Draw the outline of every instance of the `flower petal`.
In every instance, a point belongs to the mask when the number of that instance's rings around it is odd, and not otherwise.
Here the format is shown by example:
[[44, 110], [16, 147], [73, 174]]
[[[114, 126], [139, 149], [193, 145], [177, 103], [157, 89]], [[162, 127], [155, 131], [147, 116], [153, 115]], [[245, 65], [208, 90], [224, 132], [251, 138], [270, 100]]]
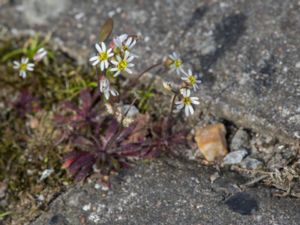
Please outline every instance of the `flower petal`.
[[192, 106], [190, 104], [188, 107], [191, 115], [194, 114], [194, 110]]
[[103, 60], [100, 64], [100, 67], [101, 71], [104, 71], [105, 62]]
[[98, 60], [98, 56], [94, 56], [90, 58], [89, 61], [91, 62], [97, 60]]
[[106, 50], [106, 46], [104, 42], [101, 42], [102, 51], [105, 52]]
[[120, 71], [117, 71], [114, 75], [114, 77], [117, 77], [120, 73]]
[[188, 106], [185, 106], [184, 112], [185, 110], [185, 114], [188, 118], [189, 114], [189, 110]]
[[113, 60], [110, 62], [114, 65], [118, 65], [118, 62], [114, 60]]
[[102, 52], [102, 50], [99, 44], [97, 44], [99, 43], [95, 44], [95, 48], [96, 48], [98, 52]]

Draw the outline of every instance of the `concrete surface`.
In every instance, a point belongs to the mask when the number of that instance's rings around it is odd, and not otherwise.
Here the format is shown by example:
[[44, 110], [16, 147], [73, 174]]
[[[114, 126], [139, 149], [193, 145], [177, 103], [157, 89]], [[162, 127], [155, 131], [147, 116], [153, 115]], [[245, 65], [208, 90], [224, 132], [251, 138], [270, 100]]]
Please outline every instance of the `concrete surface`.
[[[198, 95], [201, 99], [202, 106], [220, 117], [225, 118], [241, 126], [252, 129], [257, 132], [278, 137], [284, 142], [299, 142], [300, 138], [300, 38], [299, 0], [250, 0], [164, 0], [125, 0], [104, 1], [100, 0], [63, 0], [59, 1], [45, 0], [13, 0], [0, 3], [0, 35], [5, 37], [7, 28], [13, 34], [30, 29], [44, 33], [52, 32], [53, 41], [59, 41], [68, 53], [82, 63], [86, 63], [96, 41], [100, 26], [108, 16], [113, 16], [115, 23], [115, 34], [127, 33], [134, 34], [143, 34], [146, 42], [138, 44], [137, 53], [148, 65], [173, 51], [180, 52], [184, 59], [194, 70], [203, 72], [203, 85]], [[112, 188], [109, 192], [96, 190], [93, 183], [72, 188], [53, 202], [49, 211], [36, 220], [33, 225], [122, 224], [184, 224], [189, 225], [212, 224], [217, 225], [230, 224], [234, 225], [263, 224], [297, 225], [300, 221], [299, 200], [271, 198], [269, 190], [260, 188], [244, 190], [240, 190], [233, 184], [244, 182], [238, 177], [221, 178], [221, 183], [211, 184], [209, 178], [214, 171], [189, 162], [171, 161], [162, 160], [148, 164], [142, 164], [115, 177], [112, 182]], [[146, 68], [145, 64], [137, 67]]]
[[194, 163], [163, 159], [147, 164], [140, 164], [132, 169], [124, 171], [112, 179], [112, 188], [108, 191], [96, 190], [93, 184], [78, 185], [60, 196], [52, 203], [50, 211], [38, 218], [32, 225], [92, 225], [96, 224], [115, 225], [155, 225], [159, 224], [190, 225], [251, 225], [255, 224], [272, 225], [294, 225], [299, 224], [300, 218], [299, 210], [300, 200], [285, 198], [286, 199], [271, 198], [269, 190], [260, 188], [241, 190], [236, 186], [246, 181], [234, 174], [223, 174], [222, 178], [216, 180], [212, 185], [209, 178], [215, 171], [211, 168], [204, 168]]
[[300, 37], [300, 19], [299, 15], [300, 5], [298, 0], [283, 1], [279, 0], [222, 0], [185, 0], [168, 0], [164, 1], [128, 0], [103, 1], [97, 0], [82, 1], [78, 0], [62, 0], [57, 4], [51, 0], [40, 1], [36, 0], [15, 0], [2, 5], [0, 9], [0, 23], [14, 32], [18, 30], [33, 29], [40, 32], [53, 32], [53, 39], [60, 39], [64, 47], [68, 48], [70, 53], [82, 63], [86, 63], [98, 34], [100, 26], [109, 15], [115, 19], [115, 35], [125, 32], [142, 34], [145, 38], [145, 42], [140, 44], [136, 52], [146, 60], [148, 65], [175, 50], [182, 54], [184, 61], [188, 62], [195, 70], [204, 72], [203, 85], [199, 95], [202, 105], [218, 116], [225, 118], [247, 128], [251, 128], [258, 132], [277, 136], [284, 142], [299, 142], [300, 136], [300, 60], [299, 55]]

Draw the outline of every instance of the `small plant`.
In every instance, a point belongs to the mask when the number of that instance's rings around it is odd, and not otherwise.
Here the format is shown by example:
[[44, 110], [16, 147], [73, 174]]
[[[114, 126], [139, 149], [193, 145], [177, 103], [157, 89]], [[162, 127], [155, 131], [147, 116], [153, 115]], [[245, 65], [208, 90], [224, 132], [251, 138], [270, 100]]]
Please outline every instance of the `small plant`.
[[63, 107], [66, 114], [57, 116], [56, 120], [58, 124], [64, 124], [61, 128], [63, 132], [62, 138], [59, 142], [67, 141], [74, 149], [65, 158], [63, 168], [67, 168], [71, 174], [78, 181], [84, 179], [94, 171], [98, 171], [103, 176], [111, 175], [110, 173], [129, 166], [131, 158], [150, 158], [158, 155], [164, 150], [176, 145], [184, 143], [186, 132], [180, 132], [175, 135], [169, 134], [166, 129], [165, 122], [157, 121], [155, 122], [150, 120], [149, 116], [145, 115], [141, 115], [132, 123], [127, 127], [122, 125], [122, 121], [119, 121], [109, 114], [105, 114], [104, 109], [98, 111], [101, 107], [101, 98], [95, 94], [93, 98], [91, 90], [86, 89], [81, 92], [78, 107], [70, 102], [65, 102]]
[[[96, 54], [89, 59], [96, 72], [97, 84], [97, 90], [83, 90], [80, 95], [80, 101], [77, 108], [69, 101], [64, 110], [71, 110], [73, 114], [57, 116], [57, 120], [60, 124], [67, 125], [66, 140], [74, 148], [66, 157], [63, 165], [77, 181], [84, 179], [93, 172], [98, 172], [102, 176], [108, 176], [113, 172], [130, 165], [133, 159], [140, 158], [150, 158], [158, 155], [162, 152], [166, 152], [179, 144], [185, 143], [187, 131], [174, 132], [171, 125], [173, 121], [172, 117], [173, 113], [184, 109], [186, 117], [194, 113], [193, 105], [199, 104], [199, 99], [190, 95], [199, 88], [200, 81], [198, 76], [190, 69], [185, 73], [183, 62], [178, 54], [174, 53], [165, 60], [152, 66], [136, 76], [132, 77], [134, 65], [133, 61], [139, 57], [133, 51], [139, 38], [135, 35], [124, 34], [114, 37], [111, 41], [107, 41], [112, 31], [113, 25], [112, 19], [108, 19], [103, 26], [100, 35], [100, 43], [95, 44]], [[175, 72], [178, 76], [182, 75], [182, 83], [178, 89], [169, 84], [164, 86], [173, 93], [169, 115], [152, 118], [147, 113], [149, 99], [154, 97], [154, 88], [150, 85], [145, 89], [131, 92], [134, 87], [138, 90], [137, 86], [140, 78], [148, 71], [159, 66], [164, 67], [171, 72]], [[119, 112], [115, 102], [121, 99], [120, 92], [127, 90], [122, 85], [117, 88], [117, 84], [127, 78], [131, 79], [129, 93], [136, 93], [136, 97], [126, 111], [122, 114], [121, 119], [117, 116]], [[124, 124], [124, 119], [135, 104], [145, 115], [140, 114], [131, 124]], [[104, 109], [104, 105], [109, 106], [109, 113]], [[123, 96], [129, 97], [126, 91]]]
[[[82, 180], [94, 172], [100, 173], [100, 180], [123, 167], [128, 167], [135, 159], [152, 158], [177, 146], [185, 143], [187, 131], [175, 131], [173, 114], [183, 110], [186, 116], [194, 115], [194, 105], [199, 105], [199, 99], [191, 96], [193, 92], [197, 91], [201, 82], [198, 75], [193, 73], [191, 69], [185, 70], [183, 61], [178, 53], [173, 53], [164, 60], [158, 62], [134, 76], [134, 61], [139, 58], [133, 49], [140, 39], [138, 35], [122, 34], [109, 39], [113, 26], [113, 19], [108, 19], [102, 27], [100, 34], [100, 42], [95, 44], [95, 53], [89, 60], [95, 71], [96, 81], [86, 80], [81, 76], [77, 76], [80, 82], [71, 82], [64, 76], [64, 85], [59, 86], [60, 90], [56, 89], [51, 92], [67, 93], [68, 99], [60, 103], [58, 109], [60, 113], [55, 116], [56, 126], [60, 133], [55, 145], [65, 145], [72, 150], [66, 155], [63, 165], [77, 181]], [[22, 49], [3, 56], [2, 60], [8, 60], [21, 55], [21, 60], [13, 62], [13, 68], [18, 71], [19, 76], [37, 85], [36, 89], [45, 83], [44, 87], [51, 89], [54, 82], [63, 80], [60, 78], [54, 79], [50, 70], [44, 71], [42, 67], [35, 71], [40, 61], [47, 61], [47, 52], [42, 44], [36, 39], [31, 39]], [[173, 96], [167, 113], [156, 114], [152, 112], [150, 117], [151, 104], [159, 90], [155, 90], [152, 79], [148, 85], [139, 81], [146, 73], [158, 67], [165, 72], [173, 73], [181, 77], [182, 83], [176, 86], [166, 82], [164, 86]], [[36, 102], [42, 103], [29, 93], [35, 93], [27, 91], [22, 93], [14, 106], [21, 115], [38, 110], [39, 105], [35, 105]], [[46, 94], [43, 101], [47, 101]]]
[[155, 96], [154, 89], [154, 87], [150, 86], [148, 87], [143, 88], [145, 89], [137, 90], [137, 94], [139, 99], [139, 102], [138, 107], [142, 113], [148, 112], [146, 111], [150, 108], [149, 101], [150, 99]]
[[[40, 40], [39, 35], [37, 35], [33, 37], [27, 40], [27, 41], [22, 48], [18, 48], [5, 54], [1, 59], [4, 62], [9, 60], [18, 56], [22, 56], [21, 60], [17, 60], [13, 61], [13, 68], [18, 71], [19, 71], [19, 76], [23, 78], [27, 77], [28, 73], [34, 71], [34, 67], [41, 61], [46, 58], [46, 57], [49, 53], [45, 50], [44, 45], [46, 45], [49, 40], [49, 36], [45, 37], [44, 40]], [[49, 56], [53, 57], [53, 55], [51, 51]]]

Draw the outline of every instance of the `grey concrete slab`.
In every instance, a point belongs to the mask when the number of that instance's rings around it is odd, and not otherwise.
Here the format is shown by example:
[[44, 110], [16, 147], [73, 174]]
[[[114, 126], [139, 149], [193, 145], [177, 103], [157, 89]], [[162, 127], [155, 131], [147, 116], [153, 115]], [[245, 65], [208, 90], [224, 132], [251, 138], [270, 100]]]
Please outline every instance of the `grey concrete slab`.
[[169, 53], [174, 50], [181, 52], [184, 60], [190, 64], [195, 70], [203, 72], [203, 85], [199, 95], [203, 106], [208, 108], [217, 115], [228, 119], [242, 126], [250, 128], [261, 133], [266, 133], [277, 136], [285, 142], [297, 142], [300, 138], [300, 60], [299, 56], [300, 38], [299, 0], [284, 1], [280, 0], [222, 0], [204, 0], [200, 1], [192, 0], [155, 0], [151, 1], [141, 0], [122, 0], [108, 1], [92, 0], [86, 1], [74, 0], [46, 1], [30, 0], [19, 1], [15, 0], [1, 6], [0, 11], [0, 18], [1, 24], [7, 27], [22, 30], [31, 28], [38, 31], [53, 32], [53, 38], [59, 38], [81, 62], [86, 62], [96, 39], [100, 24], [109, 16], [114, 17], [116, 28], [115, 33], [139, 33], [144, 35], [146, 42], [139, 45], [137, 51], [141, 57], [146, 59], [148, 65], [160, 57]]
[[282, 198], [270, 198], [269, 190], [261, 188], [255, 189], [238, 190], [235, 185], [244, 182], [238, 175], [230, 174], [224, 176], [211, 185], [210, 177], [215, 171], [210, 168], [202, 167], [195, 163], [163, 159], [147, 164], [140, 164], [132, 169], [126, 170], [112, 179], [112, 188], [108, 191], [96, 190], [93, 183], [71, 188], [65, 193], [58, 197], [51, 205], [50, 210], [35, 221], [31, 225], [91, 225], [95, 224], [120, 225], [128, 224], [133, 225], [171, 224], [178, 225], [251, 225], [255, 224], [272, 225], [299, 225], [300, 217], [299, 211], [300, 201], [296, 199]]

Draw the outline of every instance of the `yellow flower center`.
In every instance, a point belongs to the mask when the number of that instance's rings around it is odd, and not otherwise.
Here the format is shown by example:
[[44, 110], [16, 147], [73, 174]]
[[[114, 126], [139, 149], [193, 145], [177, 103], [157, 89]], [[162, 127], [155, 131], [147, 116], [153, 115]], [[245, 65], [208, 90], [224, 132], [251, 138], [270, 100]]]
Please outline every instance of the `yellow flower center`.
[[189, 77], [188, 75], [188, 80], [191, 85], [195, 85], [197, 80], [196, 81], [196, 77], [192, 75], [190, 75]]
[[21, 63], [20, 66], [20, 71], [26, 71], [27, 67], [27, 64], [25, 63]]
[[191, 101], [190, 97], [184, 97], [183, 100], [184, 105], [191, 105]]
[[182, 65], [182, 61], [180, 59], [176, 59], [174, 62], [176, 68], [178, 68]]
[[106, 61], [108, 59], [108, 55], [107, 52], [103, 52], [99, 53], [99, 57], [98, 55], [100, 61]]
[[118, 70], [121, 71], [125, 70], [126, 69], [128, 64], [126, 60], [121, 60], [118, 64]]
[[123, 51], [129, 50], [129, 47], [127, 45], [123, 45]]

